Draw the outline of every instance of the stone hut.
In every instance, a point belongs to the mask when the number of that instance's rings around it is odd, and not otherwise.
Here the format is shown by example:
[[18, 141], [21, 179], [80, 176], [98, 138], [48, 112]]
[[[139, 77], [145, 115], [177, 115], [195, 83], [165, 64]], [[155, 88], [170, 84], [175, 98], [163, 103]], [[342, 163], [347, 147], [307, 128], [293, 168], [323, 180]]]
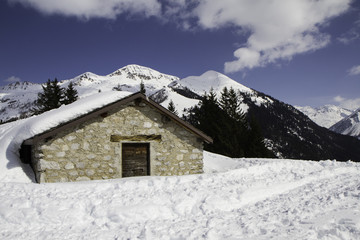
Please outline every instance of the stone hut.
[[31, 164], [36, 176], [36, 181], [40, 183], [110, 179], [135, 176], [158, 176], [195, 174], [203, 172], [203, 142], [211, 143], [212, 139], [164, 108], [140, 93], [135, 93], [70, 121], [63, 123], [56, 127], [24, 141], [20, 153], [22, 160]]

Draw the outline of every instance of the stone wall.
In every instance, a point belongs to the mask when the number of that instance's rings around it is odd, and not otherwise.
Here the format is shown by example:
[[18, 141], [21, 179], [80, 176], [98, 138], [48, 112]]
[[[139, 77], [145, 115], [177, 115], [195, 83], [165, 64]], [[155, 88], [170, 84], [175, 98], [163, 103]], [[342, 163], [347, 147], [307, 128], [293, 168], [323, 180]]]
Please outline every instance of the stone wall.
[[38, 182], [61, 182], [118, 178], [122, 178], [121, 153], [122, 143], [127, 141], [114, 142], [110, 141], [112, 135], [122, 135], [126, 136], [141, 135], [161, 135], [161, 140], [153, 140], [147, 141], [150, 145], [150, 175], [155, 176], [192, 174], [201, 173], [203, 168], [203, 144], [202, 139], [163, 115], [157, 110], [143, 102], [136, 104], [132, 102], [120, 108], [115, 110], [104, 117], [98, 116], [52, 137], [33, 143], [33, 166]]

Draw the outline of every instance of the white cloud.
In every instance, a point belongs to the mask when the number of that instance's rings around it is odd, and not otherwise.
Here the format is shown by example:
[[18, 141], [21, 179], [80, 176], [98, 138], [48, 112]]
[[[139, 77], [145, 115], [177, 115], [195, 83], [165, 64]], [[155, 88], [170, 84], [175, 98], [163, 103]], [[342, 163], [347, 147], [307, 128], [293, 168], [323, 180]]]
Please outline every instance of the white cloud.
[[4, 80], [4, 82], [9, 82], [10, 83], [15, 82], [19, 82], [22, 80], [18, 77], [12, 76]]
[[52, 15], [53, 14], [58, 14], [66, 16], [73, 16], [81, 19], [88, 20], [91, 18], [98, 18], [115, 19], [119, 15], [124, 13], [135, 14], [144, 14], [145, 17], [153, 16], [159, 14], [161, 10], [161, 4], [156, 0], [86, 0], [14, 0], [7, 0], [11, 3], [19, 3], [34, 8], [44, 14]]
[[310, 52], [327, 46], [330, 42], [330, 35], [321, 32], [321, 26], [328, 24], [330, 19], [343, 13], [349, 9], [352, 0], [252, 0], [190, 0], [186, 1], [182, 0], [171, 0], [172, 3], [176, 3], [177, 14], [176, 17], [182, 21], [184, 25], [191, 29], [189, 23], [196, 27], [214, 30], [225, 27], [230, 27], [234, 28], [240, 32], [245, 32], [250, 35], [240, 48], [234, 51], [235, 60], [225, 63], [225, 72], [229, 73], [264, 66], [270, 63], [274, 63], [280, 60], [290, 60], [294, 56], [298, 54]]
[[348, 74], [353, 76], [354, 75], [359, 75], [360, 73], [360, 65], [356, 65], [358, 66], [353, 66], [349, 71], [348, 69]]
[[257, 66], [260, 58], [260, 53], [251, 49], [247, 48], [239, 48], [234, 52], [234, 56], [239, 59], [237, 61], [229, 62], [225, 64], [225, 71], [228, 72], [236, 72], [242, 70], [240, 69], [248, 68], [250, 69]]
[[283, 59], [287, 60], [292, 58], [294, 55], [316, 50], [326, 46], [330, 41], [330, 36], [320, 32], [319, 27], [323, 24], [327, 23], [330, 18], [337, 16], [345, 12], [349, 7], [351, 0], [285, 0], [274, 0], [270, 1], [266, 0], [224, 0], [220, 1], [216, 0], [202, 0], [198, 6], [194, 9], [194, 14], [197, 18], [200, 26], [206, 29], [215, 29], [227, 26], [231, 26], [249, 30], [251, 33], [245, 45], [234, 52], [235, 60], [230, 62], [225, 63], [225, 72], [233, 72], [262, 66]]
[[347, 99], [343, 97], [339, 96], [335, 96], [333, 100], [341, 107], [351, 110], [355, 110], [359, 108], [360, 106], [360, 98], [351, 99]]

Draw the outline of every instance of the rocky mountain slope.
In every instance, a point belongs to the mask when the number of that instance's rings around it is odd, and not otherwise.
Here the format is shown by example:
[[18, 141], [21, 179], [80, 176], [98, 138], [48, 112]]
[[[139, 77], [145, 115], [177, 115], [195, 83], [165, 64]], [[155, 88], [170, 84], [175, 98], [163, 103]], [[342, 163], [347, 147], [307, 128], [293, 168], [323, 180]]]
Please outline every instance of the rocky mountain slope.
[[342, 120], [330, 127], [330, 130], [341, 134], [348, 135], [356, 137], [360, 139], [360, 108], [359, 108], [351, 114]]
[[249, 105], [249, 110], [248, 114], [256, 117], [262, 127], [265, 138], [270, 139], [278, 152], [289, 158], [316, 159], [326, 159], [349, 160], [360, 161], [360, 141], [355, 138], [338, 134], [318, 125], [301, 112], [292, 106], [267, 96], [274, 101], [272, 105], [262, 105], [258, 106], [251, 101], [251, 98], [245, 97], [244, 102]]
[[[139, 91], [140, 83], [144, 83], [147, 95], [165, 107], [172, 101], [181, 117], [184, 108], [188, 108], [198, 103], [202, 95], [212, 89], [219, 95], [224, 87], [233, 87], [241, 95], [241, 109], [250, 116], [255, 116], [260, 124], [268, 146], [277, 156], [287, 158], [297, 158], [318, 160], [323, 159], [351, 160], [360, 161], [360, 141], [354, 138], [341, 135], [319, 126], [298, 110], [267, 95], [247, 87], [218, 72], [209, 71], [199, 76], [192, 76], [182, 79], [144, 67], [136, 65], [129, 65], [104, 76], [88, 72], [71, 79], [59, 82], [64, 88], [72, 81], [79, 93], [80, 98], [94, 94], [113, 90], [135, 92]], [[21, 83], [10, 85], [0, 88], [0, 119], [6, 121], [12, 118], [24, 117], [28, 115], [28, 110], [33, 106], [33, 102], [41, 88], [41, 84]]]

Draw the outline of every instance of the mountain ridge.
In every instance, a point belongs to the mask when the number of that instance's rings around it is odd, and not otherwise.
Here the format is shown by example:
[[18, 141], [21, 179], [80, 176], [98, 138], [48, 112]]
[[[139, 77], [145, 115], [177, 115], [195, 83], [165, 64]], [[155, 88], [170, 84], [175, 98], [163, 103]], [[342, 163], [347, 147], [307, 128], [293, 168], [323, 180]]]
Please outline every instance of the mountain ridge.
[[309, 106], [296, 106], [296, 108], [302, 112], [320, 126], [324, 127], [329, 128], [349, 115], [354, 111], [334, 105], [325, 105], [323, 106], [314, 108]]
[[[292, 158], [313, 159], [317, 160], [324, 159], [354, 160], [360, 162], [360, 142], [355, 138], [339, 135], [317, 125], [308, 117], [294, 107], [284, 103], [270, 96], [247, 87], [239, 83], [223, 74], [213, 71], [208, 71], [199, 76], [192, 76], [181, 79], [175, 76], [164, 74], [150, 68], [134, 65], [129, 65], [118, 69], [107, 75], [103, 76], [88, 72], [79, 75], [74, 78], [60, 81], [60, 86], [65, 87], [72, 81], [78, 92], [80, 98], [106, 91], [120, 91], [135, 92], [139, 91], [141, 82], [145, 83], [146, 94], [166, 108], [169, 103], [173, 101], [180, 117], [184, 112], [184, 108], [189, 108], [199, 103], [202, 95], [213, 89], [219, 98], [223, 87], [234, 88], [239, 94], [241, 102], [240, 108], [248, 117], [255, 116], [260, 122], [267, 146], [279, 157]], [[30, 91], [25, 91], [20, 89], [0, 90], [0, 119], [29, 117], [27, 110], [30, 109], [37, 97], [37, 93], [41, 91], [41, 84], [33, 84]]]

